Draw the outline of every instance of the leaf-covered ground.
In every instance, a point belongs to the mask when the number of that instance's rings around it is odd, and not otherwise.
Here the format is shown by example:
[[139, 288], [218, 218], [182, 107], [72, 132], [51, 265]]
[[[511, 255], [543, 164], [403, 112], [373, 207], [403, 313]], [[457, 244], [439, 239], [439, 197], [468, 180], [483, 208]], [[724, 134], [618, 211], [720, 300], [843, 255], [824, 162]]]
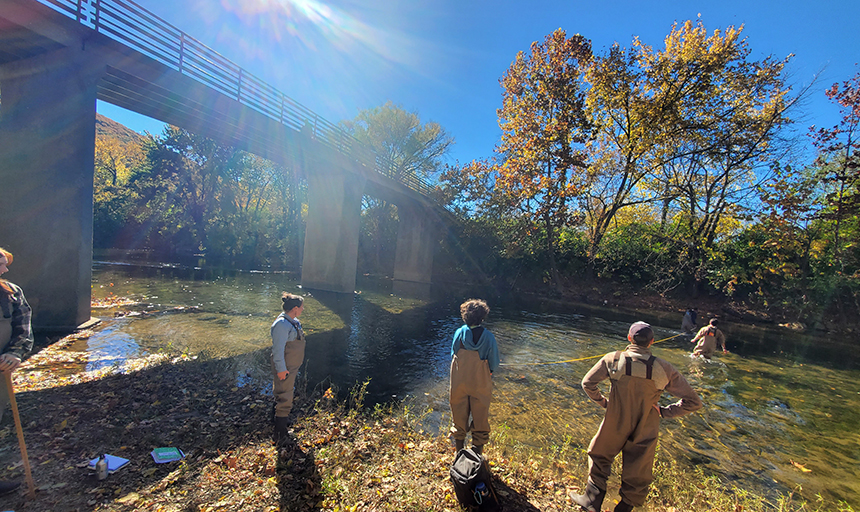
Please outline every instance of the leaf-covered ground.
[[[16, 395], [37, 490], [35, 499], [29, 499], [22, 487], [22, 493], [0, 498], [0, 507], [19, 511], [148, 510], [156, 511], [261, 510], [457, 510], [447, 473], [453, 451], [446, 439], [418, 432], [401, 416], [367, 411], [337, 403], [331, 392], [303, 398], [288, 442], [277, 448], [271, 441], [271, 399], [252, 386], [236, 387], [237, 378], [229, 360], [204, 361], [160, 355], [93, 372], [85, 371], [84, 332], [60, 340], [32, 356], [15, 375]], [[11, 413], [1, 423], [2, 458], [16, 462], [5, 465], [3, 478], [24, 479]], [[102, 452], [130, 459], [129, 464], [100, 482], [86, 464]], [[187, 454], [184, 461], [156, 465], [149, 454], [155, 447], [177, 446]], [[568, 506], [561, 487], [539, 500], [543, 510], [560, 510]], [[511, 503], [522, 501], [524, 510], [534, 510], [520, 491], [501, 483], [499, 490]], [[493, 466], [501, 473], [507, 460], [495, 456]], [[555, 482], [544, 483], [554, 490]]]
[[[231, 359], [202, 361], [182, 356], [159, 355], [88, 373], [82, 356], [84, 332], [59, 340], [36, 354], [15, 374], [16, 394], [37, 491], [34, 500], [22, 492], [0, 498], [0, 510], [33, 511], [458, 511], [447, 471], [454, 454], [445, 437], [420, 431], [415, 410], [361, 407], [362, 389], [354, 390], [346, 401], [338, 401], [328, 389], [301, 390], [297, 418], [287, 442], [278, 448], [271, 441], [271, 400], [262, 389], [235, 384], [244, 380]], [[495, 438], [487, 450], [498, 490], [507, 511], [574, 511], [568, 493], [578, 490], [585, 475], [585, 455], [581, 443], [564, 446], [547, 455]], [[767, 502], [690, 470], [661, 453], [654, 490], [645, 510], [797, 511], [816, 510], [785, 497], [782, 502]], [[0, 421], [0, 478], [24, 479], [11, 413]], [[101, 452], [128, 458], [132, 462], [100, 482], [86, 465]], [[178, 447], [186, 453], [184, 461], [156, 465], [149, 454], [155, 447]], [[618, 495], [610, 493], [604, 508], [611, 510]]]

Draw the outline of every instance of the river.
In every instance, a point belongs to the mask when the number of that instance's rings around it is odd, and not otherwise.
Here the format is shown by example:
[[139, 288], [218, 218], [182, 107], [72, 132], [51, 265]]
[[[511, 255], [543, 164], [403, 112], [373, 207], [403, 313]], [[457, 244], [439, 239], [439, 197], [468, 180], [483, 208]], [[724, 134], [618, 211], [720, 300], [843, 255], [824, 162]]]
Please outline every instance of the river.
[[[93, 299], [129, 297], [137, 304], [93, 310], [93, 316], [105, 319], [88, 341], [89, 371], [168, 349], [194, 355], [228, 360], [237, 384], [257, 386], [264, 393], [269, 389], [269, 326], [279, 311], [281, 291], [307, 295], [302, 320], [308, 340], [304, 371], [308, 388], [335, 386], [343, 392], [368, 379], [368, 402], [409, 401], [411, 407], [427, 412], [424, 422], [429, 430], [447, 429], [447, 383], [451, 335], [460, 325], [458, 304], [473, 295], [488, 297], [499, 294], [469, 290], [394, 290], [390, 282], [360, 278], [355, 295], [304, 291], [290, 273], [234, 272], [171, 266], [97, 262], [93, 274]], [[701, 394], [706, 406], [697, 413], [661, 424], [661, 450], [671, 450], [730, 484], [768, 494], [801, 488], [807, 500], [820, 493], [827, 502], [845, 501], [856, 509], [860, 504], [860, 364], [854, 340], [798, 334], [783, 330], [724, 325], [731, 353], [707, 363], [689, 359], [690, 342], [678, 335], [679, 316], [642, 318], [653, 323], [658, 341], [653, 352], [678, 368]], [[511, 440], [542, 449], [570, 442], [586, 446], [602, 418], [602, 410], [588, 401], [578, 383], [600, 354], [623, 348], [628, 325], [638, 319], [618, 311], [533, 302], [509, 296], [505, 299], [489, 299], [492, 311], [485, 325], [498, 337], [503, 366], [496, 372], [491, 424]]]

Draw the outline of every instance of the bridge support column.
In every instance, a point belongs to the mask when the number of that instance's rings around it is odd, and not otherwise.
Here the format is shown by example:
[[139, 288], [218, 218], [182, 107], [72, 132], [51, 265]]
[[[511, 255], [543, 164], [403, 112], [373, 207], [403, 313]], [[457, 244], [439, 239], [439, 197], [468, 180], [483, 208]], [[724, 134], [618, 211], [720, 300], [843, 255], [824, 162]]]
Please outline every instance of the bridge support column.
[[354, 293], [355, 285], [362, 196], [366, 179], [351, 173], [316, 170], [307, 173], [308, 189], [308, 211], [302, 269], [302, 287], [344, 293]]
[[411, 207], [398, 205], [398, 213], [400, 220], [395, 258], [394, 280], [408, 281], [420, 283], [430, 283], [431, 279], [434, 251], [438, 241], [438, 227], [431, 214], [420, 207]]
[[97, 75], [86, 72], [87, 64], [81, 51], [67, 48], [48, 55], [0, 67], [0, 86], [2, 93], [0, 108], [0, 201], [3, 213], [0, 222], [0, 244], [13, 253], [16, 258], [7, 277], [22, 287], [34, 311], [33, 322], [36, 328], [54, 330], [74, 328], [90, 319], [93, 221], [93, 187]]

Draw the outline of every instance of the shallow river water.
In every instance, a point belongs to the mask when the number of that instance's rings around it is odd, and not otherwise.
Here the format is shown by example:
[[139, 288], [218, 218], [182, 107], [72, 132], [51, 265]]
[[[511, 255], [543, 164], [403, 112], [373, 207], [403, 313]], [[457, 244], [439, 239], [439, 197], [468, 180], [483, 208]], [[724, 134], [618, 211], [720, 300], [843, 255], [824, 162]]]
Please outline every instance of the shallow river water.
[[[697, 413], [661, 424], [661, 447], [735, 485], [765, 493], [789, 491], [801, 486], [807, 500], [820, 493], [831, 504], [841, 500], [860, 509], [860, 360], [855, 340], [797, 335], [791, 332], [725, 325], [730, 353], [706, 363], [689, 359], [690, 342], [678, 335], [679, 318], [643, 318], [653, 323], [658, 340], [673, 338], [655, 345], [654, 353], [675, 365], [701, 394], [706, 406]], [[93, 297], [97, 300], [116, 296], [132, 298], [138, 305], [93, 310], [93, 316], [105, 319], [88, 342], [90, 371], [167, 349], [231, 361], [237, 385], [254, 385], [264, 393], [269, 387], [270, 324], [279, 311], [281, 291], [307, 295], [290, 273], [230, 272], [184, 268], [97, 263], [93, 275]], [[430, 410], [424, 422], [432, 428], [447, 428], [447, 384], [451, 335], [461, 325], [457, 305], [475, 291], [395, 290], [390, 282], [360, 281], [354, 296], [314, 292], [307, 296], [302, 322], [308, 337], [305, 372], [308, 387], [335, 385], [342, 391], [369, 378], [368, 401], [410, 400], [414, 407]], [[490, 298], [492, 310], [486, 326], [498, 337], [503, 366], [496, 372], [491, 424], [512, 440], [543, 449], [572, 441], [585, 447], [598, 426], [603, 410], [588, 401], [578, 383], [597, 359], [560, 363], [555, 362], [596, 356], [625, 347], [626, 328], [637, 319], [610, 309], [575, 309], [571, 306], [512, 303]], [[118, 310], [155, 313], [113, 318]]]

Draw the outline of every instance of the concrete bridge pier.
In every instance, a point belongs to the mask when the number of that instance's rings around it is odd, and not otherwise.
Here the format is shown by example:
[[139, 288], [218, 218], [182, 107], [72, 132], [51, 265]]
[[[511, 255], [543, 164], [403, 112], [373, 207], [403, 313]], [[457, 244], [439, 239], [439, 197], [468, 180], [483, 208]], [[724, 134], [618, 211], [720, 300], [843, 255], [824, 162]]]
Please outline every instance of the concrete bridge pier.
[[7, 277], [22, 287], [34, 311], [33, 322], [35, 328], [54, 330], [72, 329], [90, 320], [93, 219], [93, 186], [96, 101], [98, 74], [79, 49], [65, 48], [45, 55], [0, 66], [0, 203], [3, 213], [0, 222], [0, 244], [16, 256]]
[[439, 227], [432, 213], [426, 209], [419, 206], [397, 205], [400, 222], [395, 257], [394, 280], [421, 283], [431, 283], [434, 252], [439, 239]]
[[306, 173], [308, 188], [308, 210], [302, 268], [302, 287], [344, 293], [353, 293], [355, 289], [362, 198], [366, 179], [353, 173], [319, 169], [315, 169]]

